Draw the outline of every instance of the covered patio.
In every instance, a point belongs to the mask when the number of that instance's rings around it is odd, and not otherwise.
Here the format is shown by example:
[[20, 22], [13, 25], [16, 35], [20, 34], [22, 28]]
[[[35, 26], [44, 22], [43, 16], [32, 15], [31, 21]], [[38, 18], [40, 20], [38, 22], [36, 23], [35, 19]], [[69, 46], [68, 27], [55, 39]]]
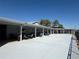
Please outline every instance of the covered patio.
[[44, 26], [40, 25], [30, 24], [24, 22], [16, 21], [15, 21], [11, 19], [4, 18], [0, 18], [0, 44], [1, 46], [8, 42], [15, 41], [20, 41], [25, 40], [30, 38], [34, 38], [46, 35], [53, 34], [74, 34], [75, 33], [73, 29], [72, 30], [70, 29], [64, 29], [60, 28], [62, 29], [57, 28], [57, 29]]

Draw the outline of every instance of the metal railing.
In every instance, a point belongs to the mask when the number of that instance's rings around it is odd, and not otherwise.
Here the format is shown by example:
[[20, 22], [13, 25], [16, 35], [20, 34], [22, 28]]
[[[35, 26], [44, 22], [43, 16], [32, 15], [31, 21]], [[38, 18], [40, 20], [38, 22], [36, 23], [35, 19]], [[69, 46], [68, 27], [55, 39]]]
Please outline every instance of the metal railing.
[[71, 59], [72, 49], [72, 39], [71, 37], [71, 42], [69, 48], [67, 59]]
[[[73, 44], [73, 40], [75, 39], [71, 38], [71, 42], [69, 48], [67, 59], [71, 59], [71, 57], [72, 53], [76, 53], [74, 54], [79, 55], [79, 53], [76, 52], [72, 50], [73, 49], [71, 48], [76, 46], [71, 45]], [[76, 48], [77, 48], [78, 47], [76, 47]]]

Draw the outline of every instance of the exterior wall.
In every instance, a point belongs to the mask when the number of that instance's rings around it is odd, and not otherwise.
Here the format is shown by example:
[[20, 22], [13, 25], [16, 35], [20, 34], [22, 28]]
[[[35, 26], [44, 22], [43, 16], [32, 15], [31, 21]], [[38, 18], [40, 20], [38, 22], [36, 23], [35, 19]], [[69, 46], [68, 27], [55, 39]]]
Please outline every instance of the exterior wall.
[[8, 39], [11, 34], [18, 35], [19, 35], [20, 31], [20, 26], [11, 25], [7, 25], [7, 37]]

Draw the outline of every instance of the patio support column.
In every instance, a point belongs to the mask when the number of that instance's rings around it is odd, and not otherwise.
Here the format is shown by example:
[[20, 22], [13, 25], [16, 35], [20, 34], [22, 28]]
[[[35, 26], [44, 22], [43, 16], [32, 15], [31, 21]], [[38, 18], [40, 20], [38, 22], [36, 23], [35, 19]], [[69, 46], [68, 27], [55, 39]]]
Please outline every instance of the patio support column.
[[52, 34], [51, 28], [50, 30], [50, 34]]
[[48, 29], [47, 30], [47, 34], [49, 34]]
[[53, 35], [54, 33], [54, 28], [53, 30]]
[[37, 35], [37, 27], [35, 27], [35, 38]]
[[58, 30], [58, 35], [59, 33], [59, 28]]
[[72, 34], [74, 34], [74, 30], [73, 29]]
[[44, 35], [44, 27], [43, 29], [43, 37]]
[[74, 30], [71, 30], [71, 34], [74, 34]]
[[62, 35], [63, 33], [63, 28], [62, 30]]
[[73, 33], [75, 36], [75, 30], [74, 28]]
[[57, 35], [58, 33], [58, 28], [57, 30]]
[[64, 28], [63, 30], [63, 35], [64, 33]]
[[20, 41], [22, 41], [22, 24], [20, 27]]
[[62, 28], [60, 31], [61, 35], [62, 33]]

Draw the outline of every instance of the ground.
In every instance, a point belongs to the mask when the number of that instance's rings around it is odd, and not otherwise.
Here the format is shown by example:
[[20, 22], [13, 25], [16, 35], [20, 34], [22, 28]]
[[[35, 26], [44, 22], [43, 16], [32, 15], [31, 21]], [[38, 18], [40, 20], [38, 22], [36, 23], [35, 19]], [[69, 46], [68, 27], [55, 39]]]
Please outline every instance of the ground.
[[[1, 47], [0, 48], [0, 58], [3, 59], [67, 59], [69, 48], [71, 40], [71, 36], [73, 35], [65, 34], [66, 35], [62, 34], [55, 34], [47, 36], [33, 38], [31, 39], [21, 41], [17, 41], [8, 43], [5, 45]], [[76, 58], [78, 59], [78, 57]]]

